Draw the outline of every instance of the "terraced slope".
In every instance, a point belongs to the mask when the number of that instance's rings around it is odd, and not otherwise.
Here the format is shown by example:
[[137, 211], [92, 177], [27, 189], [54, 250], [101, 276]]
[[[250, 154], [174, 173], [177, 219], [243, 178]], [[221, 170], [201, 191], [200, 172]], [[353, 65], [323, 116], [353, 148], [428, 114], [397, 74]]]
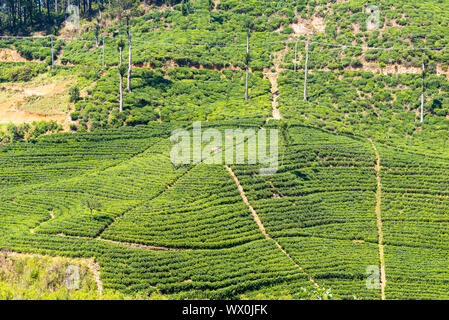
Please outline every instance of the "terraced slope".
[[366, 267], [379, 264], [375, 207], [376, 176], [374, 171], [375, 155], [368, 141], [325, 133], [319, 130], [302, 127], [295, 127], [289, 130], [294, 140], [286, 149], [284, 163], [277, 174], [270, 176], [256, 176], [251, 168], [235, 166], [234, 170], [242, 183], [251, 204], [257, 212], [268, 233], [283, 246], [293, 259], [323, 287], [330, 288], [337, 297], [379, 298], [379, 290], [370, 291], [366, 289]]
[[412, 297], [417, 297], [428, 299], [448, 298], [447, 287], [448, 274], [446, 268], [449, 262], [447, 255], [448, 246], [449, 218], [447, 209], [449, 204], [447, 179], [449, 163], [446, 159], [421, 155], [386, 147], [379, 149], [384, 161], [381, 173], [383, 184], [383, 202], [382, 207], [385, 249], [386, 272], [389, 278], [386, 288], [386, 294], [392, 298], [408, 299]]
[[[385, 269], [383, 286], [386, 299], [407, 298], [447, 298], [445, 290], [449, 275], [445, 269], [447, 244], [447, 198], [444, 172], [449, 166], [446, 160], [378, 145], [381, 167], [376, 171], [378, 160], [372, 144], [366, 139], [341, 135], [298, 125], [290, 127], [291, 142], [285, 145], [285, 153], [278, 172], [269, 176], [260, 174], [257, 165], [230, 165], [242, 189], [238, 190], [233, 177], [224, 166], [203, 164], [174, 167], [169, 159], [170, 143], [167, 135], [172, 126], [159, 125], [85, 134], [45, 136], [33, 143], [19, 143], [0, 148], [1, 160], [0, 247], [12, 250], [73, 257], [94, 258], [100, 267], [100, 278], [106, 290], [117, 290], [127, 294], [150, 294], [158, 292], [173, 298], [236, 298], [243, 297], [298, 298], [316, 298], [331, 293], [333, 298], [381, 299], [381, 287], [367, 287], [368, 271], [381, 266], [379, 241], [382, 237]], [[91, 217], [88, 209], [81, 204], [85, 194], [96, 196], [104, 206]], [[381, 211], [382, 229], [378, 228], [377, 212], [379, 187], [376, 176], [381, 180]], [[259, 122], [241, 122], [241, 128], [259, 128]], [[239, 127], [238, 122], [221, 123], [223, 129]], [[259, 220], [259, 226], [254, 220], [254, 213]], [[242, 200], [242, 191], [248, 202]]]
[[[129, 129], [106, 133], [48, 136], [33, 144], [16, 144], [2, 149], [5, 170], [2, 177], [2, 202], [0, 206], [1, 228], [0, 246], [18, 251], [36, 252], [67, 256], [92, 257], [101, 265], [101, 279], [106, 290], [116, 290], [132, 294], [139, 292], [150, 294], [159, 290], [164, 294], [179, 297], [231, 298], [250, 290], [256, 290], [263, 286], [293, 281], [313, 291], [305, 274], [269, 241], [263, 240], [245, 205], [240, 200], [239, 193], [225, 169], [200, 165], [194, 168], [184, 167], [174, 168], [169, 159], [169, 141], [164, 136], [164, 125], [151, 128]], [[85, 194], [95, 195], [103, 205], [103, 209], [95, 213], [92, 220], [89, 216], [89, 211], [80, 204]], [[14, 159], [18, 163], [28, 163], [34, 173], [40, 172], [41, 180], [29, 181], [27, 172], [14, 172], [14, 179], [10, 178]], [[98, 140], [104, 140], [106, 161], [101, 155], [96, 156], [96, 168], [87, 166], [78, 171], [79, 160], [101, 152]], [[67, 170], [58, 170], [51, 175], [54, 163], [62, 163]], [[176, 247], [195, 248], [215, 248], [207, 250], [169, 250]], [[145, 213], [140, 210], [152, 204], [158, 211]], [[136, 233], [134, 228], [126, 228], [132, 220], [143, 233]], [[47, 154], [38, 161], [33, 161], [33, 154]], [[157, 248], [153, 245], [164, 245], [169, 248]], [[140, 247], [139, 243], [151, 244]], [[182, 196], [185, 201], [176, 201]]]

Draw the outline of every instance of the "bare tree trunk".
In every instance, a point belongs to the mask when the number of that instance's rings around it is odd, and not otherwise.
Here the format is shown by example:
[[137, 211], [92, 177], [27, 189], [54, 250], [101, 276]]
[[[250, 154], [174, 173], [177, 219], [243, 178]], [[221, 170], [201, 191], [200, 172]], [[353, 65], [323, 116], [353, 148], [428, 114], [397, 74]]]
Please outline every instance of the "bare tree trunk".
[[131, 93], [131, 80], [132, 62], [132, 51], [131, 34], [129, 26], [129, 20], [127, 20], [127, 24], [128, 42], [129, 54], [128, 69], [127, 88], [128, 92]]
[[47, 16], [48, 22], [50, 22], [50, 0], [46, 0], [46, 2]]
[[55, 0], [55, 12], [58, 13], [58, 0]]
[[103, 35], [102, 44], [102, 70], [104, 70], [105, 66], [105, 42], [104, 37]]
[[307, 101], [307, 84], [308, 68], [309, 50], [309, 43], [307, 40], [306, 45], [306, 56], [305, 69], [305, 73], [304, 90], [304, 101]]
[[424, 80], [425, 66], [423, 62], [422, 67], [422, 84], [421, 101], [421, 105], [420, 120], [421, 124], [423, 122], [424, 104]]
[[52, 66], [54, 66], [54, 50], [53, 37], [51, 37], [51, 46], [52, 62]]
[[248, 87], [249, 77], [249, 35], [247, 35], [247, 42], [246, 59], [246, 75], [245, 92], [245, 100], [248, 101], [249, 99]]
[[120, 74], [120, 112], [123, 112], [123, 77], [121, 73]]
[[123, 112], [123, 76], [120, 70], [120, 68], [122, 65], [122, 49], [121, 47], [119, 48], [120, 54], [120, 63], [119, 67], [120, 81], [120, 112]]

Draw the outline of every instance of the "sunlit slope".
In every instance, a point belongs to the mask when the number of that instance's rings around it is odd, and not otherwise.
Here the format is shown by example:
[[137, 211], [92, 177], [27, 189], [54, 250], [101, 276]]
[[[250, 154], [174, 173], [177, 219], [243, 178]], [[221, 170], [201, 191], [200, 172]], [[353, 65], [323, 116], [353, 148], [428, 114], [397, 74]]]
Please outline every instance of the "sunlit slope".
[[389, 279], [386, 293], [393, 298], [408, 299], [416, 297], [427, 299], [449, 298], [448, 293], [448, 277], [447, 266], [449, 262], [447, 252], [449, 245], [449, 218], [448, 209], [449, 205], [448, 188], [449, 162], [443, 158], [425, 156], [391, 148], [381, 148], [380, 153], [383, 161], [381, 174], [383, 183], [383, 200], [382, 205], [384, 232], [384, 241], [386, 245], [386, 266]]
[[[46, 136], [33, 143], [13, 144], [0, 149], [3, 170], [0, 174], [2, 184], [0, 208], [0, 246], [13, 250], [74, 257], [94, 258], [99, 265], [104, 288], [118, 290], [127, 294], [157, 292], [179, 298], [238, 298], [243, 294], [249, 297], [292, 298], [314, 297], [319, 290], [330, 290], [334, 298], [380, 299], [380, 289], [367, 287], [367, 271], [380, 266], [379, 249], [379, 231], [383, 236], [386, 277], [385, 298], [445, 298], [447, 233], [445, 172], [447, 160], [377, 145], [380, 154], [381, 204], [382, 230], [378, 228], [377, 206], [376, 153], [368, 139], [340, 135], [304, 126], [293, 126], [288, 130], [291, 139], [281, 142], [278, 173], [262, 176], [255, 165], [231, 165], [251, 206], [257, 214], [268, 236], [262, 233], [233, 178], [223, 165], [197, 165], [175, 166], [171, 163], [169, 133], [172, 127], [157, 126], [129, 128], [100, 133]], [[104, 205], [90, 217], [89, 209], [81, 203], [86, 195], [95, 197]], [[242, 122], [242, 128], [259, 128], [260, 123]], [[239, 127], [235, 121], [220, 128]], [[55, 164], [63, 167], [54, 171]]]

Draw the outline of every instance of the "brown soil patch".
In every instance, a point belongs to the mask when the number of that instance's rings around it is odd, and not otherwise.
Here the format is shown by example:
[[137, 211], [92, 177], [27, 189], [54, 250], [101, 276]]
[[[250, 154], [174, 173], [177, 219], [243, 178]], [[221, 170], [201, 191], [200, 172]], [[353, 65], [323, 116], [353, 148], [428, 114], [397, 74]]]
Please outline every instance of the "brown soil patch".
[[393, 64], [387, 65], [383, 68], [380, 68], [379, 63], [374, 63], [370, 62], [362, 61], [362, 68], [347, 67], [343, 70], [352, 71], [366, 71], [374, 73], [381, 73], [386, 75], [391, 74], [422, 74], [422, 69], [417, 67], [411, 66], [406, 66], [398, 64]]
[[295, 16], [297, 17], [298, 21], [297, 23], [291, 25], [291, 26], [294, 31], [295, 35], [299, 36], [300, 35], [307, 35], [319, 33], [324, 33], [325, 31], [325, 23], [323, 18], [316, 15], [312, 15], [310, 19], [303, 19], [299, 13], [297, 11], [295, 7]]
[[63, 92], [71, 81], [66, 81], [59, 83], [53, 83], [36, 86], [28, 86], [20, 84], [4, 84], [2, 87], [8, 90], [14, 91], [12, 96], [1, 102], [0, 103], [0, 123], [13, 123], [17, 124], [24, 123], [30, 123], [36, 121], [47, 121], [54, 120], [60, 123], [67, 124], [69, 120], [67, 114], [50, 114], [36, 113], [20, 110], [20, 106], [26, 101], [26, 98], [34, 96], [52, 96]]
[[281, 52], [275, 53], [275, 57], [273, 61], [274, 65], [274, 72], [271, 72], [267, 69], [264, 70], [264, 74], [267, 76], [270, 81], [271, 85], [271, 91], [273, 99], [272, 100], [272, 115], [273, 119], [277, 120], [281, 120], [281, 115], [278, 106], [279, 91], [278, 84], [278, 80], [279, 74], [283, 69], [280, 68], [280, 64], [283, 60], [288, 50], [287, 45]]
[[442, 66], [438, 62], [436, 69], [437, 76], [438, 75], [445, 75], [448, 80], [449, 78], [449, 68], [446, 70], [444, 70]]
[[26, 62], [27, 60], [23, 57], [16, 51], [11, 49], [5, 48], [1, 49], [0, 50], [0, 61], [3, 62]]

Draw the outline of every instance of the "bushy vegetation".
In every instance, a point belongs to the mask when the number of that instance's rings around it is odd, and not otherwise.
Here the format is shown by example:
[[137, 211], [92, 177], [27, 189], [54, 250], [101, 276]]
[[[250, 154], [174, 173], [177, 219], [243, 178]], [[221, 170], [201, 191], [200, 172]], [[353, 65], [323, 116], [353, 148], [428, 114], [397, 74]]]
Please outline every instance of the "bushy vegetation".
[[[101, 276], [105, 289], [118, 290], [125, 294], [137, 294], [150, 295], [158, 291], [173, 298], [235, 298], [247, 291], [258, 290], [264, 286], [292, 282], [313, 292], [312, 286], [305, 275], [270, 241], [264, 240], [248, 209], [243, 203], [232, 179], [225, 170], [206, 166], [174, 168], [167, 156], [172, 148], [167, 135], [173, 129], [168, 125], [156, 124], [151, 127], [129, 128], [91, 133], [61, 134], [40, 137], [35, 144], [14, 144], [2, 147], [2, 163], [8, 163], [2, 169], [0, 198], [9, 197], [1, 205], [0, 246], [19, 251], [27, 251], [88, 258], [94, 257], [101, 267]], [[94, 213], [91, 220], [89, 209], [81, 205], [86, 194], [96, 197], [103, 207]], [[158, 235], [154, 236], [149, 233], [136, 233], [135, 228], [126, 228], [135, 218], [147, 225], [150, 231], [152, 223]], [[154, 251], [137, 244], [175, 248], [203, 249], [183, 251]], [[144, 212], [152, 208], [165, 209], [150, 215], [157, 218], [146, 219]], [[195, 219], [186, 219], [182, 216], [188, 212], [197, 215]], [[215, 192], [219, 188], [228, 194], [224, 197]], [[133, 243], [137, 248], [126, 247], [125, 242]], [[164, 221], [165, 228], [156, 227]], [[107, 239], [122, 241], [115, 244]], [[239, 122], [226, 124], [233, 127]], [[184, 201], [175, 200], [183, 195]], [[187, 233], [179, 235], [179, 230], [183, 230]], [[252, 124], [241, 122], [244, 127]], [[211, 270], [210, 265], [220, 266]]]
[[230, 247], [262, 238], [262, 234], [255, 228], [255, 224], [251, 219], [247, 208], [243, 203], [232, 179], [222, 166], [199, 165], [180, 178], [174, 186], [160, 196], [129, 211], [118, 222], [114, 224], [103, 234], [103, 238], [121, 241], [127, 241], [159, 246], [164, 246], [186, 248], [215, 248]]
[[[366, 290], [366, 267], [379, 264], [375, 207], [376, 175], [374, 168], [376, 156], [370, 143], [366, 140], [296, 125], [288, 127], [291, 140], [286, 149], [284, 161], [275, 175], [260, 176], [256, 165], [232, 165], [250, 202], [259, 215], [268, 233], [285, 248], [297, 264], [304, 268], [304, 274], [269, 240], [264, 240], [248, 209], [243, 203], [233, 180], [224, 168], [206, 165], [173, 167], [168, 157], [171, 147], [168, 136], [172, 129], [183, 125], [163, 123], [140, 127], [82, 133], [41, 136], [34, 144], [21, 143], [3, 146], [0, 155], [1, 166], [0, 245], [14, 250], [94, 259], [101, 265], [101, 278], [107, 290], [119, 290], [122, 294], [148, 296], [159, 292], [170, 298], [238, 298], [266, 296], [270, 287], [270, 298], [315, 298], [378, 299], [379, 290]], [[434, 273], [427, 282], [413, 280], [413, 268], [408, 268], [406, 281], [402, 275], [403, 267], [394, 248], [399, 246], [445, 249], [444, 209], [447, 205], [441, 196], [446, 188], [440, 172], [448, 166], [443, 159], [431, 158], [382, 147], [382, 184], [385, 193], [383, 203], [387, 270], [390, 275], [386, 293], [391, 298], [405, 297], [416, 298], [434, 297], [443, 291], [434, 289], [446, 280], [442, 265], [432, 260], [427, 261], [426, 268]], [[103, 205], [91, 215], [83, 202], [86, 194], [93, 196]], [[214, 123], [224, 128], [235, 128], [239, 121]], [[307, 277], [312, 277], [325, 291], [317, 293]], [[240, 121], [241, 127], [259, 127], [261, 123]], [[405, 281], [408, 285], [405, 292], [398, 291]], [[418, 172], [423, 177], [418, 182], [413, 178]], [[397, 181], [397, 172], [405, 178]], [[417, 193], [419, 198], [408, 196]]]
[[36, 138], [42, 135], [47, 134], [56, 133], [62, 130], [62, 126], [54, 121], [41, 121], [37, 122], [34, 122], [30, 124], [27, 123], [19, 125], [12, 124], [8, 124], [6, 128], [6, 132], [0, 131], [0, 144], [4, 144], [12, 142], [22, 141], [24, 140], [31, 141], [35, 141]]
[[[2, 266], [0, 273], [0, 300], [11, 300], [24, 299], [28, 300], [41, 299], [95, 299], [100, 296], [96, 286], [93, 273], [86, 261], [79, 260], [75, 261], [65, 258], [52, 258], [48, 256], [39, 257], [30, 255], [17, 255], [13, 253], [5, 252], [0, 252], [0, 263]], [[70, 274], [70, 267], [75, 268], [78, 277], [71, 282], [67, 281]], [[75, 284], [75, 280], [80, 281]]]
[[0, 82], [25, 82], [30, 80], [35, 77], [41, 73], [47, 72], [47, 68], [44, 65], [36, 63], [16, 63], [0, 62]]
[[283, 164], [275, 175], [269, 176], [258, 175], [258, 166], [233, 165], [233, 169], [242, 184], [248, 198], [260, 217], [268, 233], [284, 247], [298, 264], [303, 266], [308, 273], [325, 288], [331, 288], [333, 296], [349, 299], [378, 299], [379, 291], [366, 290], [364, 273], [367, 266], [378, 264], [376, 217], [374, 209], [376, 201], [375, 196], [376, 180], [374, 168], [375, 156], [368, 141], [326, 133], [310, 128], [292, 126], [288, 129], [292, 142], [287, 146]]
[[90, 129], [146, 124], [151, 121], [215, 120], [253, 118], [266, 118], [271, 112], [271, 96], [268, 80], [264, 79], [261, 73], [251, 76], [250, 87], [251, 98], [249, 102], [244, 102], [244, 75], [242, 71], [226, 70], [221, 71], [181, 68], [164, 70], [160, 69], [153, 70], [146, 68], [135, 69], [133, 73], [132, 84], [132, 93], [124, 93], [124, 112], [119, 113], [119, 97], [116, 90], [119, 86], [118, 70], [113, 68], [97, 82], [96, 88], [91, 89], [89, 97], [78, 102], [74, 111], [71, 115], [72, 120], [79, 122], [81, 126], [87, 127], [89, 124]]
[[[405, 146], [417, 150], [428, 152], [446, 153], [447, 133], [449, 122], [447, 118], [449, 100], [448, 81], [444, 76], [428, 75], [424, 82], [425, 98], [424, 110], [425, 114], [425, 123], [420, 123], [419, 115], [422, 81], [421, 74], [406, 74], [386, 75], [360, 71], [339, 71], [335, 72], [317, 71], [308, 75], [308, 101], [302, 101], [303, 93], [297, 89], [304, 85], [304, 74], [300, 72], [284, 71], [279, 80], [280, 95], [279, 102], [281, 112], [286, 118], [295, 119], [336, 132], [353, 134], [371, 137], [382, 143]], [[432, 140], [431, 144], [425, 142]]]
[[[380, 290], [366, 289], [366, 267], [379, 265], [379, 232], [376, 219], [376, 154], [368, 137], [380, 148], [383, 234], [387, 280], [386, 297], [418, 299], [447, 298], [448, 201], [447, 170], [449, 115], [448, 49], [418, 49], [449, 46], [447, 3], [380, 0], [380, 30], [368, 30], [365, 23], [369, 15], [363, 1], [286, 0], [278, 1], [248, 1], [222, 0], [212, 7], [209, 1], [149, 1], [146, 8], [141, 1], [113, 1], [106, 7], [102, 1], [83, 1], [80, 37], [72, 40], [54, 36], [55, 64], [52, 68], [51, 37], [0, 40], [0, 47], [16, 51], [29, 62], [0, 62], [0, 82], [27, 82], [42, 74], [76, 77], [66, 97], [70, 106], [71, 132], [62, 133], [60, 124], [49, 122], [2, 126], [0, 133], [0, 248], [65, 257], [94, 258], [99, 264], [104, 288], [123, 298], [226, 299], [248, 298], [293, 299], [380, 299]], [[191, 128], [191, 121], [201, 120], [206, 128], [279, 128], [282, 154], [277, 174], [261, 176], [257, 165], [231, 165], [252, 207], [256, 210], [269, 237], [261, 233], [232, 178], [223, 166], [192, 165], [174, 166], [170, 160], [170, 133], [177, 128]], [[25, 260], [26, 272], [15, 276], [38, 281], [19, 288], [0, 272], [0, 298], [100, 298], [91, 292], [92, 284], [79, 292], [55, 291], [35, 260]], [[10, 2], [0, 2], [2, 32], [26, 34], [40, 29], [50, 36], [60, 28], [66, 1], [57, 11], [52, 0], [45, 8], [32, 7], [31, 16], [11, 11]], [[119, 74], [128, 81], [127, 21], [132, 38], [132, 68], [129, 92], [123, 84], [124, 100], [121, 112]], [[307, 101], [303, 100], [305, 41], [309, 41]], [[283, 119], [280, 123], [270, 120], [273, 104], [278, 106]], [[244, 100], [246, 62], [249, 66], [249, 101]], [[422, 87], [425, 99], [423, 124], [418, 120]], [[117, 39], [122, 39], [123, 60], [120, 69]], [[102, 68], [102, 38], [105, 37], [105, 64]], [[43, 287], [52, 293], [39, 293], [36, 287]], [[43, 26], [36, 23], [38, 17], [47, 19]], [[250, 43], [250, 54], [246, 54], [247, 36]], [[309, 277], [321, 287], [316, 289]]]
[[83, 259], [75, 259], [27, 254], [19, 254], [14, 252], [4, 251], [0, 253], [0, 262], [2, 266], [0, 273], [0, 300], [122, 300], [137, 299], [141, 300], [156, 299], [166, 299], [165, 297], [157, 293], [150, 296], [140, 295], [129, 296], [113, 290], [108, 290], [101, 292], [97, 285], [93, 269], [94, 263]]

